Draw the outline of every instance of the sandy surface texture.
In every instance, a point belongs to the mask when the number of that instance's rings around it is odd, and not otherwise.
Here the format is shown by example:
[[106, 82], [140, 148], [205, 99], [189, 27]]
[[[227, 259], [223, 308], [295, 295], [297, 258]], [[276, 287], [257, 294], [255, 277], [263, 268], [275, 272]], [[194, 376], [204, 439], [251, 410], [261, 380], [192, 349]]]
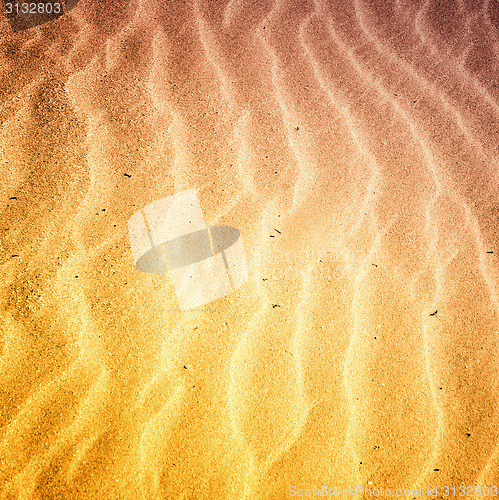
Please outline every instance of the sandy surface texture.
[[[412, 499], [438, 487], [437, 497], [459, 497], [459, 486], [481, 487], [470, 496], [499, 496], [499, 302], [499, 5], [497, 0], [307, 0], [126, 0], [81, 0], [68, 14], [30, 29], [14, 33], [5, 14], [0, 20], [0, 498], [11, 500], [188, 500], [276, 500], [361, 487], [357, 498], [370, 497], [366, 487]], [[197, 191], [207, 224], [233, 226], [241, 231], [250, 277], [241, 288], [198, 309], [180, 311], [170, 275], [139, 272], [133, 264], [127, 220], [149, 203], [191, 188]]]

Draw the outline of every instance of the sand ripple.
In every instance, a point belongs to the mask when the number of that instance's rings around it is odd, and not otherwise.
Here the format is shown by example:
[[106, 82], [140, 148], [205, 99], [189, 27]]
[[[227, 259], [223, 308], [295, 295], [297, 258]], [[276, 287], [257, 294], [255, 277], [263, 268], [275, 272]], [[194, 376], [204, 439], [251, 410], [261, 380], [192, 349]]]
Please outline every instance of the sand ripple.
[[[0, 496], [7, 499], [288, 499], [289, 487], [420, 488], [467, 485], [495, 485], [499, 472], [498, 406], [499, 222], [499, 13], [497, 2], [375, 1], [168, 1], [101, 2], [81, 0], [69, 15], [35, 29], [13, 34], [4, 18], [0, 24], [0, 93], [1, 237]], [[188, 188], [197, 188], [208, 222], [241, 229], [251, 277], [244, 287], [198, 311], [180, 312], [169, 276], [140, 274], [133, 266], [126, 227], [129, 216], [151, 201]]]

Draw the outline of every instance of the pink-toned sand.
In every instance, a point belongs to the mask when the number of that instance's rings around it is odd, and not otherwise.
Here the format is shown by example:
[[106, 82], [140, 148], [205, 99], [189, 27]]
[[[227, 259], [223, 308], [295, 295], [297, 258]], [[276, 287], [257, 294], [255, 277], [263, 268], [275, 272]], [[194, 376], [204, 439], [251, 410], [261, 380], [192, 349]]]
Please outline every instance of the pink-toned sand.
[[[0, 329], [0, 499], [56, 499], [151, 500], [179, 499], [276, 500], [290, 498], [290, 488], [350, 487], [395, 488], [435, 488], [467, 486], [499, 486], [498, 288], [499, 278], [499, 3], [493, 2], [380, 0], [311, 1], [82, 0], [69, 14], [50, 23], [14, 35], [4, 17], [0, 25]], [[179, 311], [169, 275], [137, 272], [129, 249], [128, 217], [150, 202], [189, 188], [196, 188], [208, 223], [240, 228], [251, 277], [241, 289], [194, 312]]]

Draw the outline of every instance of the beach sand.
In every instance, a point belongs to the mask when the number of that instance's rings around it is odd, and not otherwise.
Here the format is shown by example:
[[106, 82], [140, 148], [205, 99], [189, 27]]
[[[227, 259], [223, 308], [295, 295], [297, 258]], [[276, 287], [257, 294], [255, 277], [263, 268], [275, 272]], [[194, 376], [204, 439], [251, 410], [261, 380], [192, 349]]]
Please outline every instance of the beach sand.
[[[279, 499], [339, 489], [361, 487], [358, 498], [369, 498], [366, 488], [400, 490], [438, 488], [440, 498], [446, 487], [489, 486], [488, 496], [499, 495], [498, 285], [499, 281], [499, 6], [497, 2], [374, 0], [319, 1], [81, 0], [69, 14], [32, 29], [13, 34], [5, 16], [0, 23], [0, 328], [0, 498], [30, 500]], [[141, 273], [134, 266], [128, 234], [129, 216], [153, 201], [193, 187], [197, 192], [208, 224], [238, 227], [244, 244], [250, 278], [240, 289], [195, 311], [180, 311], [169, 275]], [[417, 491], [399, 496], [416, 499]]]

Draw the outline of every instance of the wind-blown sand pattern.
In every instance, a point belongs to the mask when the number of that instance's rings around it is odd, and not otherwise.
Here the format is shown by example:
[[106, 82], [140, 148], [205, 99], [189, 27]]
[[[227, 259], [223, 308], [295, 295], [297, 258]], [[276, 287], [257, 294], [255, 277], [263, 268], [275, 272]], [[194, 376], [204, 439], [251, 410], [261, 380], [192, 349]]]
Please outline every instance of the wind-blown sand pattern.
[[[499, 288], [499, 2], [382, 0], [227, 2], [187, 0], [81, 0], [68, 16], [14, 35], [4, 15], [0, 27], [1, 294], [0, 498], [11, 499], [285, 499], [291, 488], [354, 487], [420, 489], [450, 487], [499, 485]], [[192, 187], [197, 190], [208, 223], [240, 228], [248, 261], [249, 281], [240, 289], [195, 311], [179, 311], [169, 275], [141, 273], [134, 266], [128, 239], [128, 218], [148, 203]]]

